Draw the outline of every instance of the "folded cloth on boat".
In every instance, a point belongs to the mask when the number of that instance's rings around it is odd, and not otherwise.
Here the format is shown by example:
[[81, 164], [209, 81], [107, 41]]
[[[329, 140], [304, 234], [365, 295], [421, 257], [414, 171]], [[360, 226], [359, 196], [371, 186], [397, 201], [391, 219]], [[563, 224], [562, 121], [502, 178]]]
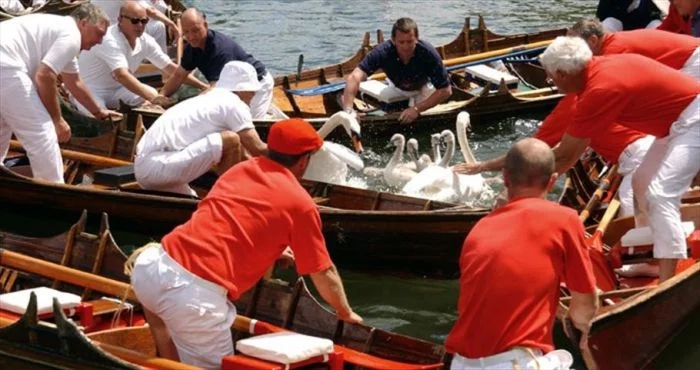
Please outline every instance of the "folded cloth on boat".
[[321, 338], [290, 332], [280, 332], [256, 336], [242, 340], [239, 340], [236, 344], [236, 350], [248, 356], [283, 364], [291, 364], [306, 360], [313, 357], [327, 355], [333, 352], [333, 342], [328, 339]]
[[37, 314], [40, 315], [53, 312], [53, 299], [57, 298], [61, 308], [66, 309], [73, 308], [80, 304], [81, 300], [80, 296], [70, 293], [60, 291], [46, 287], [39, 287], [37, 288], [27, 289], [10, 293], [0, 294], [0, 309], [20, 314], [25, 314], [30, 298], [32, 292], [36, 294], [37, 298]]

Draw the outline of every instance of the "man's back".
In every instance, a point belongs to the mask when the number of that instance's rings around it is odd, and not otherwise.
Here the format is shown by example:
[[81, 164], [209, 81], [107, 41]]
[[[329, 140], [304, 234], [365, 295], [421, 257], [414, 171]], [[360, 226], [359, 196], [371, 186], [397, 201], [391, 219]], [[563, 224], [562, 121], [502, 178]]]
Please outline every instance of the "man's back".
[[626, 31], [606, 34], [603, 41], [602, 51], [603, 55], [630, 53], [639, 54], [655, 60], [672, 68], [676, 69], [680, 69], [697, 48], [700, 47], [700, 38], [652, 29], [641, 29], [637, 30]]
[[519, 198], [511, 201], [482, 219], [470, 232], [465, 242], [460, 259], [461, 274], [460, 285], [460, 298], [458, 304], [459, 317], [446, 342], [448, 350], [470, 358], [486, 357], [520, 346], [539, 349], [547, 352], [553, 349], [551, 330], [558, 302], [560, 282], [565, 281], [570, 289], [584, 293], [593, 291], [593, 277], [583, 236], [583, 228], [574, 211], [540, 198]]
[[[0, 43], [0, 66], [4, 70], [9, 68], [25, 72], [31, 76], [35, 74], [39, 66], [43, 62], [47, 64], [59, 74], [67, 66], [72, 66], [71, 60], [76, 57], [80, 51], [81, 36], [75, 22], [72, 18], [47, 14], [31, 14], [5, 21], [0, 23], [0, 35], [2, 35], [2, 43]], [[54, 50], [54, 54], [62, 54], [48, 56], [47, 54], [52, 47], [59, 46], [64, 50]], [[71, 67], [70, 72], [78, 72]]]
[[210, 134], [225, 131], [239, 132], [244, 129], [254, 128], [249, 108], [235, 93], [219, 88], [215, 88], [205, 93], [184, 101], [166, 110], [147, 131], [137, 145], [137, 155], [148, 153], [159, 150], [168, 151], [181, 150], [193, 142]]
[[191, 219], [163, 238], [162, 243], [170, 256], [196, 275], [225, 287], [229, 290], [229, 297], [234, 300], [253, 285], [288, 245], [294, 250], [298, 273], [303, 274], [319, 271], [331, 266], [321, 231], [321, 221], [316, 206], [291, 172], [279, 164], [265, 157], [257, 157], [236, 165], [219, 178], [210, 193], [201, 202]]

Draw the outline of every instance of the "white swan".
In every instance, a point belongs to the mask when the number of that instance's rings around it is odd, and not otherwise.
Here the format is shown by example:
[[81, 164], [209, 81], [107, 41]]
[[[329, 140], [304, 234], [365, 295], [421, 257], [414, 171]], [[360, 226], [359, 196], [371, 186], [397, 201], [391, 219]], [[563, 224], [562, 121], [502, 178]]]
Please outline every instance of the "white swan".
[[460, 198], [457, 174], [447, 167], [454, 154], [455, 146], [455, 135], [449, 130], [444, 130], [440, 135], [447, 145], [445, 155], [437, 165], [430, 166], [420, 172], [402, 188], [402, 193], [438, 201], [452, 202], [456, 201]]
[[[485, 180], [481, 174], [471, 175], [467, 175], [459, 174], [459, 200], [463, 203], [468, 203], [472, 202], [478, 198], [484, 190], [485, 184]], [[458, 114], [456, 121], [456, 127], [457, 137], [462, 154], [466, 163], [476, 163], [476, 160], [470, 147], [467, 137], [467, 129], [470, 124], [470, 116], [468, 112], [464, 111]]]
[[[348, 165], [357, 170], [361, 170], [365, 165], [359, 155], [348, 148], [342, 145], [328, 141], [324, 141], [323, 147], [311, 157], [309, 164], [303, 178], [309, 180], [324, 182], [343, 185], [347, 184]], [[324, 139], [337, 127], [342, 126], [350, 137], [357, 152], [362, 150], [360, 135], [361, 129], [358, 121], [351, 115], [345, 112], [338, 112], [331, 116], [318, 131], [319, 136]]]
[[403, 186], [418, 174], [415, 170], [415, 163], [411, 162], [403, 162], [403, 154], [405, 143], [405, 137], [401, 134], [397, 133], [392, 136], [390, 141], [390, 145], [396, 146], [392, 156], [383, 172], [383, 176], [385, 183], [389, 186], [399, 188]]
[[406, 152], [408, 157], [415, 165], [416, 170], [420, 171], [426, 168], [433, 163], [432, 158], [427, 154], [423, 154], [418, 156], [419, 149], [418, 142], [416, 138], [412, 138], [407, 141], [406, 146]]

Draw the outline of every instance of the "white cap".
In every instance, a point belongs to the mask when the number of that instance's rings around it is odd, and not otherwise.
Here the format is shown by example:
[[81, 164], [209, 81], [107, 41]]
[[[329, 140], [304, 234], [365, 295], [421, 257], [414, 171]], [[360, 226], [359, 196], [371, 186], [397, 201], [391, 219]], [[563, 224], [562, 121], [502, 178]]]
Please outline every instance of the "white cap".
[[254, 92], [260, 90], [262, 86], [258, 80], [256, 70], [251, 64], [240, 61], [231, 61], [225, 64], [220, 74], [219, 79], [216, 83], [216, 87], [232, 91], [250, 91]]

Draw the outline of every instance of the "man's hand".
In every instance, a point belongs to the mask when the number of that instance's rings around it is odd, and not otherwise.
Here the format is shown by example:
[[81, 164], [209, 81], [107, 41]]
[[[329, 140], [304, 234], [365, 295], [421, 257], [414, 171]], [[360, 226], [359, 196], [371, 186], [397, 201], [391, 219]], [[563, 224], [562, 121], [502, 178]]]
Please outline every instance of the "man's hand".
[[453, 166], [453, 171], [459, 174], [472, 175], [482, 173], [483, 169], [481, 162], [474, 163], [464, 163], [458, 164]]
[[93, 114], [95, 118], [101, 120], [110, 120], [117, 121], [121, 120], [124, 116], [120, 113], [112, 110], [105, 109], [101, 109], [97, 114]]
[[343, 315], [339, 314], [338, 312], [338, 317], [342, 320], [351, 323], [362, 323], [363, 321], [362, 317], [361, 317], [353, 311], [351, 309], [349, 312]]
[[158, 105], [166, 109], [175, 104], [175, 100], [169, 98], [162, 95], [158, 95], [149, 101], [153, 104]]
[[64, 143], [70, 140], [71, 134], [71, 129], [67, 122], [61, 117], [58, 121], [54, 122], [54, 125], [59, 143]]
[[175, 23], [171, 22], [171, 23], [167, 25], [168, 32], [171, 37], [171, 38], [175, 43], [181, 37], [181, 33], [180, 30]]
[[399, 118], [399, 122], [403, 124], [411, 123], [412, 122], [420, 116], [420, 112], [416, 106], [413, 106], [406, 109], [400, 114]]
[[285, 249], [279, 257], [278, 260], [280, 264], [280, 267], [285, 268], [291, 268], [294, 264], [295, 260], [293, 252], [289, 246], [285, 248]]

